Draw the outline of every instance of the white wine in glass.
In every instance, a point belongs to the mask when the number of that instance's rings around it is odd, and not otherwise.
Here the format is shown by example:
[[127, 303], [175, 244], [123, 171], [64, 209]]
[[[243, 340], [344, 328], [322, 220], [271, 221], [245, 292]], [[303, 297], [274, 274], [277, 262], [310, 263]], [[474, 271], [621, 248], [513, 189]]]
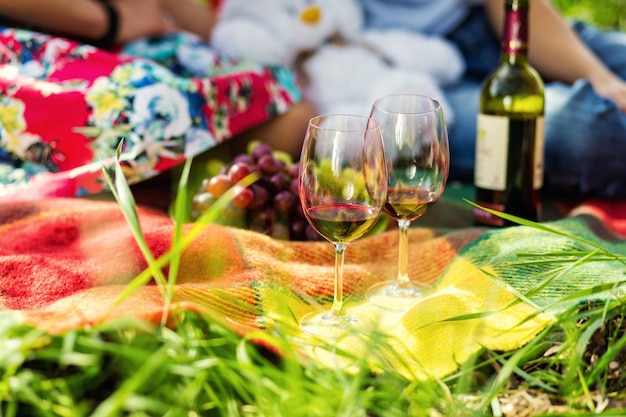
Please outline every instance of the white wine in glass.
[[408, 274], [408, 230], [412, 222], [422, 216], [441, 196], [445, 187], [449, 170], [449, 147], [447, 131], [443, 111], [439, 102], [430, 97], [413, 94], [394, 94], [377, 99], [372, 106], [370, 117], [378, 121], [381, 126], [386, 155], [388, 176], [388, 187], [384, 210], [388, 215], [397, 220], [399, 231], [399, 250], [398, 273], [396, 279], [379, 283], [370, 288], [367, 294], [369, 302], [380, 307], [393, 310], [403, 310], [408, 308], [421, 298], [423, 292], [420, 286], [411, 281]]
[[333, 244], [335, 251], [335, 270], [333, 303], [329, 311], [309, 313], [301, 319], [300, 326], [305, 333], [322, 338], [336, 338], [345, 333], [348, 327], [358, 325], [358, 319], [345, 313], [343, 301], [343, 271], [344, 255], [348, 244], [362, 236], [374, 226], [382, 213], [386, 195], [387, 177], [385, 153], [379, 123], [368, 117], [345, 115], [323, 115], [312, 118], [309, 122], [300, 159], [299, 180], [299, 195], [306, 219], [320, 235]]

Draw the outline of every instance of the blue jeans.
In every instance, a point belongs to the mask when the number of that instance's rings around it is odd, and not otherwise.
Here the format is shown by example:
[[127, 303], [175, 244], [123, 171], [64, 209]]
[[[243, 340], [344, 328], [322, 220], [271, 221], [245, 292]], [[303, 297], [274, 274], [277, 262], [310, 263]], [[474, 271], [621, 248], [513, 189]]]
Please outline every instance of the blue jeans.
[[[545, 190], [551, 193], [579, 197], [626, 197], [626, 116], [610, 101], [598, 96], [587, 80], [578, 80], [572, 86], [544, 79], [546, 86], [546, 97]], [[467, 71], [460, 82], [444, 90], [448, 101], [455, 112], [456, 120], [449, 128], [451, 159], [450, 179], [471, 182], [473, 178], [475, 133], [481, 83], [499, 63], [500, 51], [499, 41], [490, 30], [482, 8], [475, 8], [467, 20], [447, 37], [458, 46], [466, 60]], [[614, 31], [603, 31], [582, 23], [574, 23], [573, 27], [583, 41], [609, 68], [626, 80], [626, 33]]]

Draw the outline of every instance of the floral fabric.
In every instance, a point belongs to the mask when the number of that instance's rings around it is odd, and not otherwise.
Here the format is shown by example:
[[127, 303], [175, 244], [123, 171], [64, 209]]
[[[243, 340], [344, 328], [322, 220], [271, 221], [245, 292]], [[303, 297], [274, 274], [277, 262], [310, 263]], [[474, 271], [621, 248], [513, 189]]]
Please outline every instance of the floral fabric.
[[78, 196], [102, 191], [106, 184], [101, 173], [103, 167], [112, 162], [120, 141], [124, 140], [121, 158], [124, 162], [128, 179], [131, 184], [151, 177], [285, 111], [301, 98], [293, 73], [286, 68], [263, 66], [218, 55], [209, 45], [190, 34], [174, 33], [157, 39], [143, 40], [128, 45], [114, 54], [85, 44], [28, 30], [0, 27], [0, 200], [19, 197], [36, 198], [47, 196]]

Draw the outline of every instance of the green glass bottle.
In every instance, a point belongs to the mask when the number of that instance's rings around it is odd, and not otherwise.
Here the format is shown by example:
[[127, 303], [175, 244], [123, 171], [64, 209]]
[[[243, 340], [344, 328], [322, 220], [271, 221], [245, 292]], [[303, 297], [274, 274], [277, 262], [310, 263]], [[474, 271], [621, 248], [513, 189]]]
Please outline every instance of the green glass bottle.
[[[543, 184], [544, 138], [544, 85], [539, 73], [528, 63], [528, 30], [529, 0], [506, 0], [505, 17], [500, 64], [482, 86], [477, 128], [474, 181], [476, 192], [476, 204], [535, 221], [541, 220], [541, 191]], [[474, 218], [477, 225], [506, 226], [510, 223], [481, 209], [474, 209]]]

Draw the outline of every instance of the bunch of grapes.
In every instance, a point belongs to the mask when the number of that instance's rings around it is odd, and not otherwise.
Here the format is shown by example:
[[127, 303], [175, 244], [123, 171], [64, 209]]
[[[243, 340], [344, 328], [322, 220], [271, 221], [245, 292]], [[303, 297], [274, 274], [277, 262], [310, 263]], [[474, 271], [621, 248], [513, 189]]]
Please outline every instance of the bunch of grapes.
[[[209, 208], [220, 196], [233, 187], [233, 198], [222, 211], [217, 223], [256, 231], [278, 239], [289, 240], [321, 240], [320, 236], [309, 224], [304, 215], [298, 195], [298, 165], [287, 158], [282, 157], [267, 144], [260, 142], [250, 147], [249, 152], [237, 155], [230, 163], [223, 165], [215, 176], [204, 179], [200, 188], [193, 197], [192, 212], [192, 219], [196, 219], [201, 213]], [[252, 172], [257, 172], [260, 178], [252, 184], [246, 187], [236, 184]]]

